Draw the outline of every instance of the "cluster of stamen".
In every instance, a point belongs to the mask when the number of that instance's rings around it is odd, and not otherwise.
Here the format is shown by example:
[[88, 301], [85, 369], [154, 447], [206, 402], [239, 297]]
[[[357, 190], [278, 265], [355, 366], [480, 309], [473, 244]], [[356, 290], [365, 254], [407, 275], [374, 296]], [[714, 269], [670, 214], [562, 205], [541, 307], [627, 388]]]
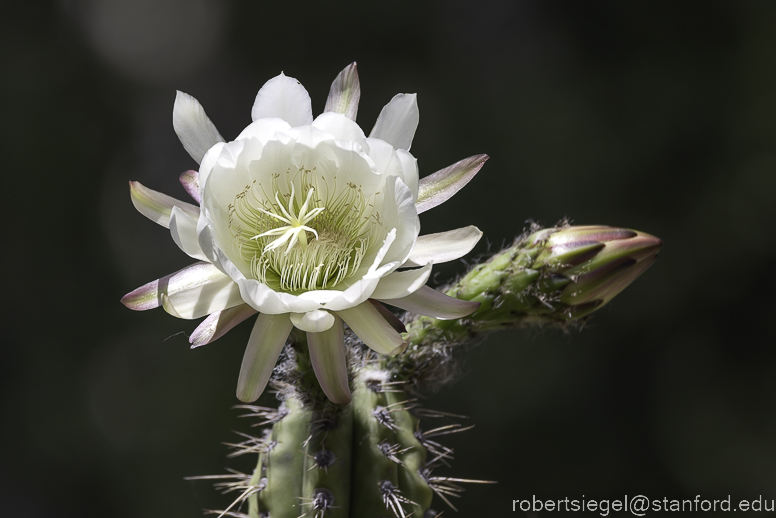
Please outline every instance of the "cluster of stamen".
[[[363, 193], [360, 186], [350, 183], [338, 187], [336, 177], [329, 181], [312, 169], [300, 167], [273, 174], [271, 185], [265, 186], [255, 181], [235, 196], [234, 203], [229, 206], [229, 228], [235, 241], [235, 248], [249, 268], [252, 276], [276, 290], [295, 292], [332, 288], [355, 273], [378, 235], [381, 224], [379, 212], [374, 208], [374, 194], [368, 196]], [[296, 197], [297, 192], [307, 192], [304, 202]]]

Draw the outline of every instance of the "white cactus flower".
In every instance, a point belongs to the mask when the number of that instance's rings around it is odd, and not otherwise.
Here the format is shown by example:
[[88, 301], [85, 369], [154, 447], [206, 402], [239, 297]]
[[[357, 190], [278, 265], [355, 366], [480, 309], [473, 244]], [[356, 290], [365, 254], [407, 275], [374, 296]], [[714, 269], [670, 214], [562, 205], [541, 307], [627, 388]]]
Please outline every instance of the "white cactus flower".
[[398, 94], [383, 109], [368, 138], [355, 122], [360, 89], [355, 63], [343, 70], [333, 82], [324, 113], [313, 120], [309, 94], [296, 79], [280, 74], [261, 87], [252, 110], [253, 122], [233, 141], [225, 142], [197, 100], [178, 91], [173, 111], [173, 126], [187, 152], [200, 164], [199, 171], [188, 171], [181, 176], [182, 185], [200, 206], [186, 203], [131, 182], [132, 202], [141, 213], [169, 229], [177, 246], [199, 262], [141, 287], [121, 299], [126, 306], [139, 311], [160, 306], [179, 318], [194, 319], [209, 315], [191, 336], [192, 348], [212, 342], [240, 322], [259, 312], [242, 363], [237, 392], [241, 401], [255, 401], [263, 391], [293, 326], [306, 332], [312, 364], [324, 391], [333, 402], [344, 404], [350, 400], [344, 341], [343, 321], [369, 347], [382, 354], [400, 354], [407, 346], [395, 318], [379, 302], [435, 318], [459, 318], [473, 312], [479, 304], [454, 299], [425, 286], [433, 264], [453, 260], [469, 252], [482, 235], [474, 226], [419, 237], [419, 214], [447, 200], [473, 177], [487, 158], [484, 154], [468, 158], [419, 181], [416, 159], [408, 152], [419, 120], [415, 94]]

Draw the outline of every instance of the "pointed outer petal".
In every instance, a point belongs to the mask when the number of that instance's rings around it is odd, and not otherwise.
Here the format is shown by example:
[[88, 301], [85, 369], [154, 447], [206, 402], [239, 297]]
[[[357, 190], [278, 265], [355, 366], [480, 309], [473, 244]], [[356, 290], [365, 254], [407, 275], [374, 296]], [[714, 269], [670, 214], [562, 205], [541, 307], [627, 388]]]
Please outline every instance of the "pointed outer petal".
[[404, 297], [416, 291], [426, 284], [431, 272], [432, 263], [430, 262], [421, 268], [397, 272], [393, 272], [381, 279], [377, 287], [370, 297], [380, 299], [394, 299]]
[[343, 114], [350, 119], [355, 121], [361, 94], [360, 83], [357, 70], [356, 63], [354, 62], [341, 71], [332, 83], [325, 107], [323, 112], [335, 112]]
[[192, 170], [188, 170], [180, 175], [179, 179], [183, 187], [186, 191], [197, 203], [201, 203], [200, 189], [199, 184], [199, 172]]
[[172, 208], [169, 227], [174, 241], [182, 251], [191, 257], [196, 259], [205, 261], [207, 259], [198, 243], [197, 228], [197, 219], [190, 216], [176, 206]]
[[256, 310], [246, 304], [242, 304], [210, 315], [202, 321], [189, 338], [192, 349], [211, 343], [224, 335], [234, 327], [251, 316], [257, 314]]
[[282, 73], [263, 84], [257, 95], [252, 110], [252, 120], [275, 117], [283, 119], [292, 126], [302, 126], [311, 124], [313, 119], [310, 96], [301, 83], [294, 78], [286, 76]]
[[198, 262], [171, 274], [150, 282], [125, 295], [120, 301], [131, 310], [142, 311], [162, 307], [162, 294], [173, 293], [187, 289], [191, 286], [220, 280], [224, 275], [218, 276], [213, 270], [212, 265], [204, 262]]
[[176, 206], [195, 219], [199, 217], [199, 207], [193, 205], [179, 200], [148, 188], [137, 182], [129, 182], [132, 202], [135, 207], [139, 212], [159, 225], [169, 228], [172, 208]]
[[414, 201], [417, 201], [419, 194], [419, 174], [417, 164], [417, 159], [407, 151], [399, 148], [396, 152], [399, 159], [402, 165], [403, 173], [403, 181], [412, 192]]
[[406, 327], [402, 321], [390, 310], [378, 301], [373, 299], [369, 299], [369, 301], [378, 311], [381, 315], [397, 332], [402, 333], [407, 332]]
[[170, 279], [165, 290], [161, 285], [158, 293], [166, 295], [169, 299], [169, 304], [181, 318], [194, 319], [238, 305], [243, 303], [237, 284], [211, 264], [207, 263], [198, 263], [188, 268], [195, 268], [195, 272], [190, 271], [182, 275]]
[[480, 306], [480, 302], [473, 302], [460, 300], [446, 295], [427, 286], [425, 286], [410, 295], [399, 299], [379, 299], [384, 303], [395, 306], [410, 312], [443, 320], [460, 318], [468, 315], [474, 312]]
[[275, 117], [276, 118], [264, 118], [255, 121], [246, 127], [238, 136], [235, 140], [239, 140], [251, 138], [255, 138], [264, 143], [274, 138], [277, 133], [281, 133], [291, 129], [291, 125], [283, 119]]
[[343, 140], [359, 142], [363, 146], [366, 139], [364, 132], [354, 121], [339, 113], [331, 112], [325, 112], [317, 117], [312, 124], [313, 127], [329, 133], [339, 140]]
[[334, 324], [326, 331], [317, 333], [307, 332], [308, 348], [313, 369], [322, 389], [331, 401], [337, 404], [343, 405], [351, 402], [351, 393], [349, 388], [347, 362], [342, 319], [336, 318]]
[[464, 256], [472, 250], [482, 236], [482, 232], [476, 226], [470, 226], [444, 232], [419, 236], [407, 262], [402, 266], [416, 266], [432, 262], [437, 264], [454, 260]]
[[489, 157], [483, 154], [470, 157], [455, 163], [424, 178], [420, 179], [417, 201], [417, 209], [419, 214], [437, 206], [449, 199], [471, 181]]
[[397, 331], [385, 320], [377, 309], [368, 301], [352, 308], [340, 311], [337, 313], [360, 339], [370, 348], [381, 354], [393, 355], [403, 352], [408, 345]]
[[324, 310], [315, 310], [304, 313], [290, 313], [291, 320], [294, 326], [303, 331], [310, 333], [320, 333], [328, 330], [335, 324], [335, 316]]
[[215, 144], [224, 140], [217, 130], [215, 126], [207, 116], [201, 104], [193, 97], [179, 90], [176, 95], [173, 111], [173, 127], [185, 149], [197, 163], [201, 163], [206, 152]]
[[397, 94], [382, 110], [369, 136], [381, 139], [389, 143], [398, 149], [409, 150], [419, 122], [419, 113], [416, 94]]
[[[402, 180], [396, 177], [388, 177], [384, 186], [386, 201], [383, 207], [382, 220], [388, 228], [393, 227], [397, 229], [396, 241], [384, 258], [386, 262], [398, 262], [402, 264], [408, 259], [420, 232], [420, 222], [413, 201], [412, 193]], [[391, 196], [395, 199], [394, 203], [390, 204], [386, 202]]]
[[270, 377], [274, 367], [293, 326], [288, 315], [273, 315], [259, 314], [250, 336], [244, 355], [238, 380], [237, 397], [244, 402], [254, 402], [262, 393]]

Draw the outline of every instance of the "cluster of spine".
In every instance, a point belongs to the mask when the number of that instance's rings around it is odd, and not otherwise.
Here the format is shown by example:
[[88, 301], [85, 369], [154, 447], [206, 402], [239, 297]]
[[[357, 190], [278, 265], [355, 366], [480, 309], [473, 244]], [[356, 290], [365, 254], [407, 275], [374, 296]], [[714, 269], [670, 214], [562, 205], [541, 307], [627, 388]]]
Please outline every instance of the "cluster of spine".
[[[449, 465], [453, 451], [435, 441], [438, 436], [470, 429], [449, 421], [458, 416], [421, 409], [412, 396], [425, 388], [435, 388], [454, 378], [453, 351], [479, 333], [518, 325], [578, 322], [609, 301], [653, 262], [661, 243], [658, 239], [635, 231], [606, 227], [569, 227], [565, 225], [526, 233], [508, 248], [479, 264], [447, 290], [447, 294], [464, 300], [481, 302], [480, 308], [465, 319], [443, 321], [425, 316], [406, 321], [407, 351], [396, 357], [378, 357], [350, 332], [346, 338], [353, 400], [347, 406], [330, 403], [318, 384], [312, 368], [303, 334], [292, 335], [283, 360], [275, 370], [272, 383], [284, 403], [277, 409], [241, 405], [268, 428], [262, 437], [243, 436], [244, 441], [232, 445], [232, 456], [255, 453], [259, 461], [251, 474], [237, 472], [205, 478], [218, 479], [217, 486], [238, 495], [229, 507], [212, 513], [241, 518], [400, 518], [415, 517], [432, 518], [438, 515], [431, 507], [434, 494], [454, 509], [449, 497], [458, 497], [463, 490], [459, 483], [485, 483], [489, 482], [432, 475], [435, 468]], [[449, 423], [424, 430], [420, 421], [440, 417]]]
[[232, 449], [231, 457], [247, 454], [257, 455], [257, 464], [252, 474], [233, 471], [228, 474], [193, 478], [217, 480], [216, 487], [238, 494], [228, 508], [210, 513], [241, 518], [280, 518], [417, 517], [432, 518], [439, 514], [430, 507], [434, 492], [454, 509], [449, 497], [458, 497], [463, 490], [459, 483], [482, 483], [486, 481], [434, 476], [433, 470], [443, 465], [449, 466], [454, 451], [436, 441], [439, 436], [471, 429], [454, 422], [424, 430], [419, 422], [436, 418], [448, 421], [459, 416], [422, 409], [406, 393], [407, 381], [392, 381], [391, 373], [381, 368], [378, 361], [359, 368], [354, 382], [352, 402], [348, 405], [317, 410], [305, 405], [298, 395], [289, 395], [278, 409], [244, 405], [237, 407], [249, 411], [244, 417], [259, 418], [257, 425], [269, 426], [260, 438], [243, 433], [241, 442], [229, 445]]

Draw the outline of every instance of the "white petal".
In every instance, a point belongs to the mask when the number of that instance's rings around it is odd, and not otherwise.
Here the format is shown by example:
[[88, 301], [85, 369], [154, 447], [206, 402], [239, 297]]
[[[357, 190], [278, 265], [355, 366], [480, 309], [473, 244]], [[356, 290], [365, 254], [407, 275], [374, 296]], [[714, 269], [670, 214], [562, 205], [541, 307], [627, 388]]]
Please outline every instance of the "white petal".
[[279, 133], [285, 132], [291, 128], [291, 124], [280, 118], [263, 118], [255, 121], [246, 127], [238, 136], [235, 140], [239, 140], [251, 138], [255, 138], [264, 143], [274, 138]]
[[177, 91], [173, 112], [173, 127], [185, 149], [197, 163], [201, 162], [204, 155], [214, 144], [225, 141], [217, 130], [215, 126], [207, 116], [201, 104], [193, 97], [183, 92]]
[[199, 172], [192, 170], [188, 170], [180, 175], [179, 180], [186, 191], [197, 203], [201, 203], [200, 189], [199, 184]]
[[417, 159], [407, 151], [399, 148], [396, 152], [399, 159], [402, 165], [403, 173], [402, 178], [407, 187], [412, 191], [414, 200], [417, 201], [419, 193], [419, 174], [417, 164]]
[[325, 112], [317, 117], [312, 124], [312, 126], [333, 135], [336, 139], [354, 141], [363, 144], [366, 138], [362, 129], [354, 121], [339, 113], [331, 112]]
[[366, 142], [368, 150], [367, 154], [374, 164], [376, 172], [384, 176], [396, 176], [403, 177], [403, 172], [402, 165], [397, 156], [394, 147], [388, 143], [380, 139], [372, 138], [367, 138]]
[[224, 143], [219, 143], [211, 148], [204, 156], [200, 165], [199, 174], [200, 204], [201, 203], [203, 191], [206, 183], [207, 178], [215, 165], [217, 160], [226, 144]]
[[202, 321], [189, 338], [192, 350], [193, 349], [213, 342], [225, 334], [234, 327], [251, 316], [257, 313], [253, 308], [246, 304], [241, 304], [213, 314], [212, 314]]
[[191, 257], [196, 259], [205, 261], [207, 259], [198, 243], [197, 228], [197, 219], [190, 216], [178, 207], [174, 206], [171, 212], [170, 223], [169, 227], [174, 241], [182, 251]]
[[302, 126], [311, 124], [312, 118], [311, 100], [307, 91], [296, 79], [282, 74], [267, 81], [259, 91], [255, 100], [252, 110], [252, 120], [274, 117], [281, 118], [293, 126]]
[[428, 263], [424, 267], [416, 269], [398, 272], [394, 272], [381, 279], [371, 298], [380, 299], [392, 299], [404, 297], [416, 291], [426, 284], [431, 272], [432, 263]]
[[386, 262], [398, 261], [401, 265], [407, 260], [420, 231], [420, 222], [416, 212], [412, 193], [400, 178], [389, 177], [384, 185], [385, 199], [382, 214], [383, 222], [387, 228], [395, 227], [397, 231], [395, 243], [385, 257]]
[[437, 264], [455, 260], [465, 255], [472, 250], [482, 236], [482, 232], [476, 226], [468, 226], [453, 230], [439, 233], [419, 236], [407, 261], [402, 266], [416, 266], [426, 264], [430, 262]]
[[360, 339], [370, 348], [381, 354], [394, 355], [406, 350], [407, 344], [396, 330], [382, 317], [377, 309], [368, 301], [355, 307], [336, 312]]
[[398, 149], [409, 150], [419, 121], [419, 114], [416, 94], [397, 94], [382, 110], [369, 137], [382, 139]]
[[215, 283], [223, 283], [228, 277], [219, 271], [211, 264], [204, 262], [197, 262], [174, 273], [148, 283], [131, 292], [122, 298], [121, 302], [131, 309], [141, 311], [156, 308], [162, 306], [162, 295], [176, 295], [180, 292], [198, 288], [204, 285]]
[[274, 367], [292, 328], [292, 323], [287, 315], [271, 315], [261, 314], [257, 319], [250, 336], [244, 355], [238, 380], [237, 397], [244, 402], [253, 402], [261, 395], [270, 377]]
[[358, 74], [355, 61], [341, 71], [332, 83], [325, 107], [324, 112], [335, 112], [343, 114], [352, 120], [356, 120], [357, 113], [361, 92]]
[[180, 318], [194, 319], [244, 303], [237, 284], [211, 264], [207, 263], [198, 263], [201, 267], [200, 275], [196, 277], [188, 276], [183, 279], [170, 279], [170, 287], [175, 283], [175, 290], [171, 290], [169, 286], [165, 289], [160, 288], [169, 299], [169, 303]]
[[410, 295], [399, 299], [379, 299], [385, 303], [403, 309], [410, 312], [443, 320], [460, 318], [475, 312], [481, 303], [460, 300], [446, 295], [427, 286], [425, 286]]
[[295, 327], [303, 331], [310, 333], [319, 333], [329, 329], [335, 324], [335, 318], [330, 312], [323, 310], [316, 310], [304, 313], [291, 313], [291, 320]]
[[489, 157], [485, 155], [476, 155], [460, 161], [434, 173], [420, 180], [417, 201], [417, 209], [419, 214], [444, 202], [450, 198], [466, 185], [477, 173]]
[[338, 317], [333, 326], [325, 332], [307, 334], [309, 352], [311, 364], [322, 389], [329, 399], [335, 403], [342, 405], [351, 402], [351, 393], [349, 388], [347, 362], [342, 320]]
[[199, 217], [199, 208], [193, 205], [148, 188], [137, 182], [129, 182], [132, 202], [136, 209], [145, 216], [160, 225], [169, 228], [172, 208], [176, 206], [195, 219]]

